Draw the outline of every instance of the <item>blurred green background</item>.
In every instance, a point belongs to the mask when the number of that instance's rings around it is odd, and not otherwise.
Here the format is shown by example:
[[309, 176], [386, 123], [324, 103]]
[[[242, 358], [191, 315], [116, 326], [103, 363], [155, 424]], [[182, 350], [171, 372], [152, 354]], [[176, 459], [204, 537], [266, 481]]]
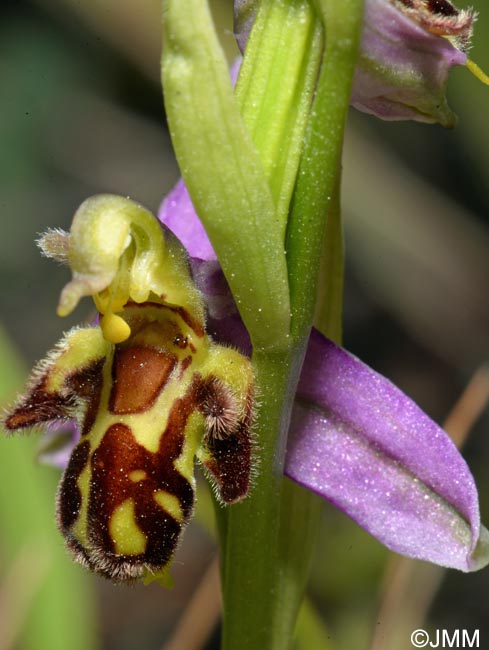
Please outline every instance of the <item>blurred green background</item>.
[[[90, 316], [90, 304], [83, 304], [73, 318], [62, 321], [55, 316], [58, 294], [67, 278], [67, 271], [40, 257], [33, 240], [49, 226], [68, 228], [74, 211], [85, 197], [102, 191], [132, 196], [154, 211], [179, 175], [170, 147], [159, 82], [160, 0], [73, 0], [3, 1], [0, 11], [0, 201], [3, 230], [0, 253], [3, 328], [0, 338], [0, 398], [7, 402], [23, 382], [28, 368], [58, 340], [62, 331]], [[351, 111], [345, 150], [343, 204], [345, 216], [347, 275], [345, 298], [345, 346], [395, 382], [441, 423], [478, 368], [489, 358], [489, 302], [486, 295], [489, 276], [489, 90], [462, 68], [450, 75], [449, 98], [461, 121], [454, 131], [426, 125], [385, 123]], [[211, 577], [201, 582], [215, 555], [207, 495], [201, 490], [199, 520], [189, 527], [173, 569], [175, 588], [168, 592], [157, 586], [128, 588], [115, 587], [70, 564], [54, 524], [54, 493], [59, 473], [34, 461], [39, 438], [0, 439], [0, 650], [57, 648], [154, 650], [168, 642], [183, 611], [189, 616], [196, 633], [179, 648], [218, 648], [218, 625], [204, 643], [206, 624], [212, 631], [216, 608], [197, 607], [197, 619], [188, 607], [192, 595], [200, 604], [218, 601]], [[489, 647], [489, 569], [473, 575], [441, 571], [422, 563], [400, 562], [330, 505], [325, 507], [306, 608], [302, 614], [296, 648], [312, 650], [403, 650], [410, 648], [409, 633], [416, 627], [480, 630], [481, 647]], [[464, 451], [479, 486], [483, 520], [489, 523], [489, 417], [486, 410], [471, 429]], [[481, 10], [471, 56], [489, 72], [489, 13], [483, 14], [483, 0], [471, 3]], [[231, 2], [214, 0], [213, 5], [221, 39], [230, 59], [236, 54], [232, 33]], [[199, 620], [205, 632], [197, 633]]]

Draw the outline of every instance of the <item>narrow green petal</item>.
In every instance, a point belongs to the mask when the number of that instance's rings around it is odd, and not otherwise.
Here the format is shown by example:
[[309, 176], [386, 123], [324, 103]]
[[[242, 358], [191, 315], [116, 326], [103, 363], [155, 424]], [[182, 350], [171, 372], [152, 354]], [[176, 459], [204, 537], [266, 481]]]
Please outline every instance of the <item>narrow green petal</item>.
[[290, 203], [304, 142], [304, 136], [322, 54], [323, 29], [309, 0], [291, 0], [285, 3], [280, 0], [270, 0], [261, 4], [248, 42], [236, 89], [236, 93], [243, 117], [258, 150], [277, 210], [277, 214], [281, 229], [281, 235], [284, 240]]
[[287, 235], [287, 248], [292, 311], [293, 315], [292, 330], [293, 336], [301, 336], [311, 326], [316, 298], [316, 289], [325, 225], [339, 181], [344, 128], [348, 111], [350, 93], [359, 47], [362, 22], [362, 0], [344, 0], [338, 3], [331, 0], [317, 0], [316, 5], [326, 28], [326, 50], [312, 110], [292, 204]]
[[164, 39], [162, 61], [162, 76], [167, 114], [176, 155], [194, 205], [205, 226], [223, 268], [255, 347], [266, 349], [283, 347], [287, 342], [290, 316], [286, 264], [283, 242], [273, 200], [259, 156], [242, 119], [232, 89], [226, 62], [216, 36], [206, 2], [199, 0], [164, 0], [163, 23]]

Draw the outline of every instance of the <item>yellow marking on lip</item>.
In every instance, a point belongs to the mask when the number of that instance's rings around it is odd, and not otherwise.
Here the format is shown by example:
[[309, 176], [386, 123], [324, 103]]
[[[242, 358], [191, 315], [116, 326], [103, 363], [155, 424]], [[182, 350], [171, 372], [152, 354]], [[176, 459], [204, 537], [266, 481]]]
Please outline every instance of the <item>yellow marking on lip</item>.
[[46, 390], [50, 392], [57, 392], [62, 390], [68, 376], [74, 371], [78, 371], [107, 356], [109, 347], [102, 334], [98, 328], [73, 329], [51, 354], [47, 362], [53, 361], [53, 365], [48, 372]]
[[174, 495], [170, 493], [163, 490], [159, 490], [154, 493], [153, 497], [157, 504], [170, 515], [179, 523], [182, 523], [184, 518], [179, 499]]
[[87, 464], [78, 477], [77, 483], [81, 494], [81, 505], [79, 514], [76, 521], [73, 525], [71, 531], [81, 545], [86, 549], [88, 540], [87, 535], [87, 519], [89, 495], [91, 472], [89, 462]]
[[143, 470], [134, 470], [129, 473], [129, 479], [134, 482], [137, 483], [137, 482], [145, 480], [147, 477], [147, 473]]
[[114, 544], [115, 552], [120, 555], [139, 555], [145, 552], [147, 544], [147, 539], [143, 532], [139, 529], [135, 519], [135, 509], [133, 499], [130, 498], [126, 500], [115, 509], [109, 521], [109, 532]]
[[184, 443], [182, 451], [178, 458], [174, 460], [173, 465], [180, 473], [189, 482], [192, 487], [195, 487], [194, 467], [194, 459], [202, 439], [205, 423], [204, 417], [201, 413], [193, 411], [189, 416], [184, 431]]

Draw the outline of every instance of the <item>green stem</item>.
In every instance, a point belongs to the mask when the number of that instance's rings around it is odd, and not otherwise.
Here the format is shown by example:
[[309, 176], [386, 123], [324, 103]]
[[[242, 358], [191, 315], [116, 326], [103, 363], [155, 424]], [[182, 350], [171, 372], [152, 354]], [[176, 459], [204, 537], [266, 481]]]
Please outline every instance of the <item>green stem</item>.
[[[310, 551], [306, 548], [303, 556], [306, 565], [300, 567], [288, 557], [287, 545], [280, 543], [282, 488], [286, 494], [295, 490], [295, 486], [284, 484], [283, 475], [284, 442], [286, 438], [291, 404], [305, 349], [305, 338], [288, 357], [254, 356], [257, 382], [262, 395], [256, 427], [260, 450], [259, 475], [252, 495], [242, 504], [235, 506], [218, 516], [223, 554], [223, 586], [224, 604], [223, 649], [258, 648], [286, 648], [290, 641], [308, 570]], [[270, 0], [261, 4], [247, 47], [236, 90], [237, 97], [243, 117], [259, 153], [276, 208], [278, 228], [284, 240], [289, 207], [303, 146], [307, 120], [317, 77], [322, 50], [322, 27], [308, 0]], [[295, 529], [290, 533], [300, 537], [307, 531]]]
[[292, 369], [296, 355], [288, 354], [263, 355], [258, 353], [254, 355], [254, 364], [258, 386], [267, 387], [259, 398], [261, 403], [257, 416], [256, 428], [267, 435], [259, 437], [259, 467], [251, 494], [243, 502], [226, 509], [226, 539], [223, 560], [223, 587], [224, 611], [222, 649], [242, 650], [256, 648], [270, 649], [282, 647], [277, 642], [277, 605], [279, 601], [277, 590], [281, 568], [281, 559], [277, 553], [284, 450], [276, 440], [284, 440], [283, 433], [287, 431], [290, 408], [295, 387], [291, 383]]
[[317, 281], [326, 220], [339, 178], [344, 129], [349, 105], [349, 99], [360, 40], [362, 20], [362, 0], [317, 0], [317, 6], [326, 30], [326, 48], [308, 128], [305, 147], [301, 161], [289, 219], [287, 235], [287, 249], [292, 316], [292, 335], [300, 337], [309, 330], [315, 306]]
[[340, 199], [340, 173], [337, 179], [337, 184], [330, 205], [326, 225], [323, 250], [320, 263], [317, 300], [315, 309], [314, 320], [315, 327], [329, 338], [341, 345], [342, 335], [342, 320], [344, 273], [344, 248]]
[[[316, 313], [320, 330], [338, 342], [341, 338], [343, 275], [343, 249], [339, 198], [340, 176], [340, 160], [351, 86], [359, 43], [362, 13], [362, 0], [319, 1], [319, 12], [326, 30], [326, 50], [309, 123], [305, 147], [302, 156], [290, 214], [287, 235], [287, 246], [292, 315], [292, 334], [300, 340], [307, 336], [314, 314], [319, 272], [321, 278]], [[315, 495], [289, 482], [282, 492], [281, 526], [279, 542], [284, 564], [277, 590], [281, 595], [281, 625], [275, 624], [278, 639], [277, 648], [287, 648], [308, 575], [310, 559], [321, 511], [321, 502]]]
[[316, 539], [320, 516], [324, 502], [316, 495], [286, 478], [284, 478], [281, 499], [281, 516], [279, 542], [279, 553], [282, 568], [277, 586], [278, 604], [275, 612], [277, 617], [274, 623], [276, 639], [276, 648], [284, 649], [290, 647], [297, 617], [309, 575], [313, 549]]

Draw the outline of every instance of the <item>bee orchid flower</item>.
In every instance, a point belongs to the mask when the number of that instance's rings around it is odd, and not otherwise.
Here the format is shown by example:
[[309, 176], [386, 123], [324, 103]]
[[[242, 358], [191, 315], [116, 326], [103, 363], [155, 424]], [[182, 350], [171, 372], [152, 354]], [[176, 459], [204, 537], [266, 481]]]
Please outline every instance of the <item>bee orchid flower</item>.
[[[34, 372], [26, 393], [8, 413], [4, 423], [9, 432], [40, 424], [48, 427], [42, 458], [64, 468], [58, 495], [58, 524], [76, 560], [111, 580], [130, 581], [155, 575], [163, 582], [181, 532], [192, 514], [195, 485], [193, 466], [195, 456], [209, 477], [222, 504], [246, 498], [256, 453], [250, 435], [253, 394], [250, 341], [211, 245], [194, 209], [182, 180], [162, 203], [159, 215], [162, 227], [150, 213], [127, 199], [108, 196], [92, 197], [79, 208], [70, 234], [51, 231], [40, 240], [45, 254], [70, 263], [74, 277], [62, 293], [58, 312], [67, 313], [83, 295], [93, 295], [101, 321], [90, 328], [74, 328]], [[470, 470], [447, 434], [389, 381], [313, 329], [310, 338], [292, 412], [285, 467], [286, 475], [338, 507], [393, 551], [465, 571], [477, 570], [489, 562], [489, 535], [480, 522], [477, 491]], [[181, 240], [190, 255], [191, 275], [188, 268]]]
[[[56, 448], [56, 462], [65, 466], [57, 497], [57, 523], [75, 560], [102, 576], [121, 583], [156, 578], [167, 584], [169, 567], [183, 531], [192, 515], [196, 486], [194, 467], [199, 462], [222, 506], [245, 500], [253, 486], [264, 497], [255, 523], [254, 496], [229, 516], [227, 536], [256, 546], [256, 537], [245, 538], [249, 521], [260, 531], [271, 520], [263, 540], [276, 539], [282, 482], [282, 450], [286, 447], [284, 471], [288, 477], [334, 504], [393, 551], [464, 571], [474, 571], [489, 563], [489, 534], [480, 522], [477, 491], [470, 470], [447, 434], [392, 384], [317, 331], [312, 329], [296, 392], [294, 371], [300, 367], [312, 320], [304, 316], [295, 350], [291, 351], [292, 316], [297, 317], [300, 294], [310, 288], [310, 242], [321, 243], [322, 222], [303, 239], [303, 230], [315, 222], [303, 210], [318, 203], [308, 198], [279, 213], [260, 158], [231, 91], [224, 59], [200, 53], [214, 51], [203, 3], [193, 5], [200, 18], [188, 22], [188, 12], [181, 2], [167, 2], [164, 26], [168, 31], [163, 64], [167, 112], [179, 162], [194, 201], [219, 255], [219, 261], [182, 180], [163, 202], [158, 219], [140, 205], [122, 196], [102, 195], [86, 200], [75, 215], [70, 232], [48, 231], [39, 242], [45, 255], [69, 265], [73, 276], [61, 293], [58, 315], [70, 314], [83, 296], [92, 296], [99, 316], [92, 326], [72, 329], [35, 369], [24, 394], [7, 412], [2, 423], [11, 432], [38, 425], [48, 428], [47, 459], [64, 423], [65, 449]], [[442, 0], [435, 2], [367, 0], [364, 46], [372, 39], [376, 46], [361, 54], [352, 103], [389, 119], [408, 117], [450, 124], [451, 116], [442, 100], [448, 67], [463, 63], [473, 17]], [[299, 155], [306, 121], [301, 120], [289, 147], [298, 164], [283, 166], [289, 190], [301, 197], [299, 159], [316, 162], [316, 155]], [[265, 647], [242, 636], [241, 604], [234, 612], [239, 625], [229, 647]], [[331, 95], [321, 79], [307, 91], [321, 107]], [[341, 127], [350, 94], [344, 88], [336, 119]], [[267, 552], [262, 568], [273, 565], [272, 546], [261, 545]], [[398, 66], [397, 38], [408, 40]], [[351, 79], [357, 58], [347, 55]], [[252, 604], [263, 618], [267, 610], [250, 598]], [[269, 583], [284, 573], [277, 563]], [[202, 91], [215, 104], [196, 101]], [[248, 572], [249, 552], [244, 563], [233, 562]], [[255, 382], [265, 406], [257, 405]], [[281, 151], [270, 148], [272, 165]], [[303, 284], [288, 287], [288, 281], [299, 278]], [[320, 55], [319, 38], [313, 37], [316, 54]], [[253, 433], [254, 415], [261, 438]], [[292, 411], [288, 433], [288, 405]], [[222, 121], [211, 106], [222, 111]]]

